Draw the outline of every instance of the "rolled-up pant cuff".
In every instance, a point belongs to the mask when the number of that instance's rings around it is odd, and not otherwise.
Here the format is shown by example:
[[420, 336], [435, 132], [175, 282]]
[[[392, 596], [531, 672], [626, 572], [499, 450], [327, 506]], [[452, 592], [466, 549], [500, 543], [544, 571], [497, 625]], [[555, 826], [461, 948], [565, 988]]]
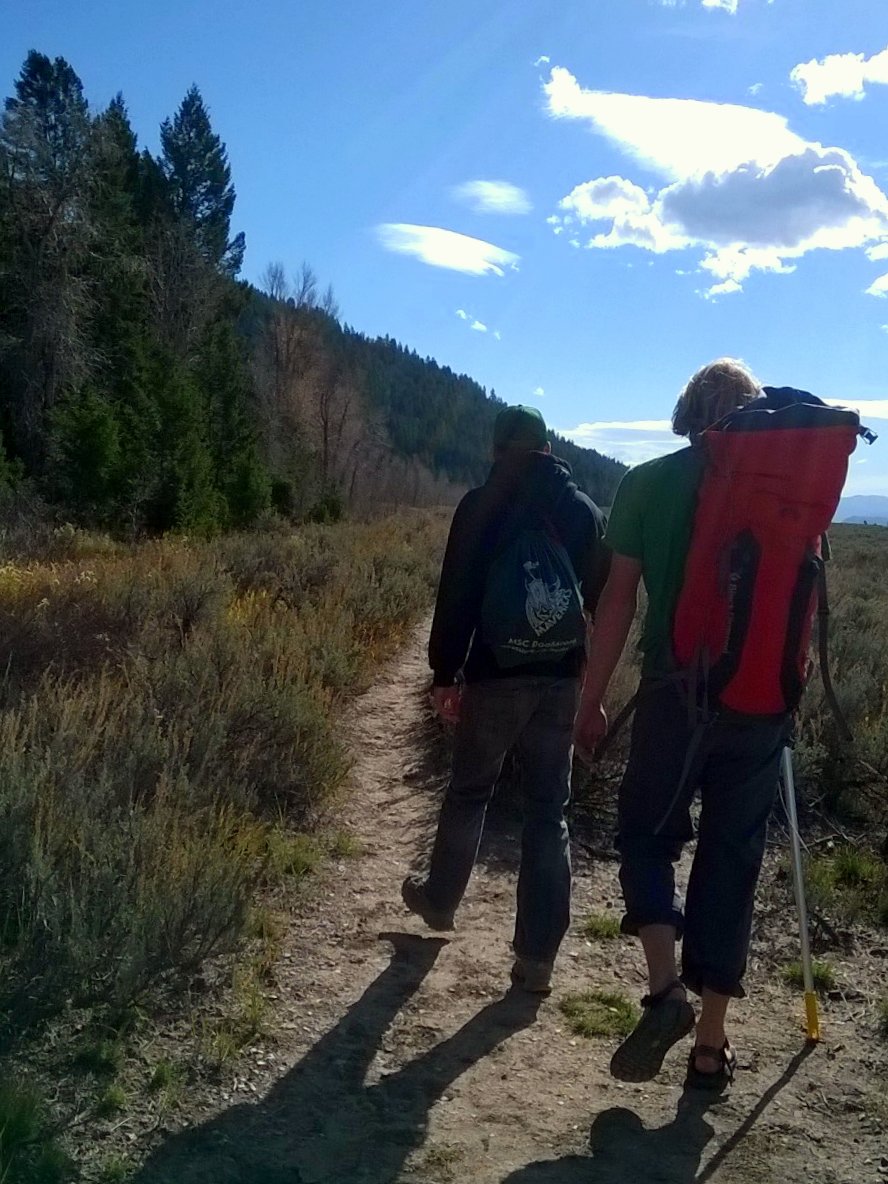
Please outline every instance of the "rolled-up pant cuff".
[[652, 925], [665, 925], [674, 927], [676, 934], [676, 941], [682, 940], [684, 932], [684, 914], [680, 911], [673, 909], [665, 913], [633, 914], [626, 913], [622, 918], [620, 928], [622, 934], [630, 936], [638, 936], [640, 929]]
[[742, 982], [737, 979], [731, 980], [714, 974], [710, 971], [702, 970], [692, 967], [683, 966], [680, 977], [682, 982], [690, 992], [699, 996], [703, 994], [704, 989], [720, 995], [738, 999], [747, 997]]

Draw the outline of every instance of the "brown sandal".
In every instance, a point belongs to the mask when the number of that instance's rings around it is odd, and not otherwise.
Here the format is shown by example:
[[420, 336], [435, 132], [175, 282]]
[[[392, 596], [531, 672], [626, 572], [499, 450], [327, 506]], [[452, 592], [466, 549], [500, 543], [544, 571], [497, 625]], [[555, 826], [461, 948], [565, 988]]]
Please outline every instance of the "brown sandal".
[[[722, 1048], [701, 1044], [695, 1045], [689, 1056], [687, 1075], [685, 1084], [687, 1088], [713, 1090], [723, 1090], [728, 1084], [733, 1084], [737, 1063], [737, 1054], [726, 1039]], [[698, 1055], [709, 1057], [719, 1062], [717, 1070], [703, 1071], [697, 1068], [696, 1059]]]

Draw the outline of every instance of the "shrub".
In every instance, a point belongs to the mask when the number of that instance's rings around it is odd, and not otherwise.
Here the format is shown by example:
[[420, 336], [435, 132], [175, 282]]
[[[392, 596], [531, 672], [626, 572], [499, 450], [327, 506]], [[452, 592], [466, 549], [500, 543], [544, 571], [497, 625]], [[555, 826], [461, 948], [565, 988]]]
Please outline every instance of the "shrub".
[[[351, 843], [313, 836], [349, 768], [341, 722], [344, 699], [362, 686], [425, 608], [435, 585], [445, 523], [434, 515], [405, 514], [392, 521], [309, 526], [193, 542], [174, 537], [133, 547], [66, 526], [27, 533], [0, 531], [0, 997], [0, 1041], [4, 1048], [33, 1036], [45, 1018], [73, 1006], [115, 1012], [147, 1003], [162, 984], [166, 1005], [207, 959], [228, 951], [250, 949], [235, 987], [235, 1013], [216, 1036], [223, 1061], [262, 1023], [261, 983], [270, 980], [281, 937], [271, 920], [256, 932], [255, 889], [264, 877], [303, 877], [328, 853], [349, 854]], [[70, 1071], [78, 1051], [81, 1071], [114, 1073], [117, 1036], [57, 1051]]]

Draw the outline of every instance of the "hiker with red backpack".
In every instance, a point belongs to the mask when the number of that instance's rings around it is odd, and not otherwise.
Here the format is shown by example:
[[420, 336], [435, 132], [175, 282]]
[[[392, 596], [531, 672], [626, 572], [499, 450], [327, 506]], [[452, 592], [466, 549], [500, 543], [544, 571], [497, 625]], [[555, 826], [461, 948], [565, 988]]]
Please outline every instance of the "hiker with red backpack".
[[514, 405], [499, 412], [494, 427], [494, 464], [484, 485], [465, 494], [454, 515], [443, 564], [429, 646], [434, 705], [441, 719], [456, 725], [450, 782], [442, 805], [428, 875], [407, 877], [402, 886], [403, 903], [435, 930], [451, 930], [475, 862], [487, 808], [508, 751], [518, 753], [524, 801], [524, 818], [514, 940], [513, 982], [533, 993], [548, 993], [554, 961], [570, 919], [571, 864], [565, 811], [570, 797], [573, 731], [586, 638], [586, 613], [592, 615], [606, 572], [603, 515], [571, 479], [569, 466], [552, 455], [543, 418], [535, 408]]
[[[690, 440], [690, 447], [640, 465], [625, 475], [613, 504], [606, 537], [612, 552], [610, 575], [600, 600], [575, 733], [579, 753], [590, 760], [609, 730], [602, 701], [634, 620], [639, 580], [644, 581], [649, 603], [640, 644], [643, 657], [628, 763], [619, 793], [617, 842], [625, 907], [622, 932], [640, 936], [650, 981], [641, 1020], [613, 1056], [610, 1070], [618, 1079], [639, 1082], [655, 1077], [670, 1047], [697, 1028], [686, 1079], [692, 1087], [721, 1089], [733, 1076], [737, 1058], [724, 1030], [730, 999], [742, 997], [754, 899], [782, 758], [808, 672], [808, 648], [818, 589], [822, 585], [825, 533], [835, 511], [860, 426], [855, 412], [827, 406], [803, 391], [763, 389], [743, 363], [723, 358], [704, 367], [690, 379], [675, 407], [672, 430]], [[684, 905], [675, 890], [674, 865], [693, 832], [689, 807], [698, 788], [702, 797], [698, 839]], [[703, 998], [699, 1021], [686, 994]], [[682, 974], [677, 973], [675, 942], [682, 942]]]

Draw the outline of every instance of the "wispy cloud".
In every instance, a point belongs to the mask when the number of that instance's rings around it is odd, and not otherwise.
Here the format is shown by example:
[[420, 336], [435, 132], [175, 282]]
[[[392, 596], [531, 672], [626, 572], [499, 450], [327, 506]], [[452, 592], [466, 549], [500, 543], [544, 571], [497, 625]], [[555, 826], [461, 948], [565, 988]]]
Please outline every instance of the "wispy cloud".
[[[572, 428], [558, 428], [558, 433], [580, 445], [594, 449], [630, 465], [635, 465], [675, 451], [687, 445], [687, 441], [672, 432], [670, 420], [665, 419], [620, 421], [596, 421], [581, 423]], [[864, 421], [888, 418], [888, 398], [882, 399], [827, 399], [830, 404], [852, 407], [858, 411]]]
[[[888, 398], [882, 399], [867, 399], [857, 400], [851, 398], [847, 399], [825, 399], [826, 402], [836, 406], [850, 407], [858, 411], [863, 419], [888, 419]], [[888, 330], [887, 326], [882, 327]]]
[[576, 186], [559, 204], [559, 212], [550, 219], [556, 232], [567, 227], [573, 240], [588, 226], [594, 231], [584, 244], [589, 249], [611, 249], [629, 245], [655, 253], [695, 248], [704, 252], [700, 265], [714, 280], [704, 294], [711, 297], [739, 292], [752, 271], [789, 273], [798, 259], [813, 249], [888, 248], [888, 198], [848, 152], [801, 139], [778, 114], [738, 105], [585, 90], [567, 70], [556, 66], [544, 88], [551, 117], [581, 120], [616, 146], [646, 173], [658, 175], [669, 184], [654, 190], [621, 176], [599, 177]]
[[533, 63], [534, 67], [538, 67], [542, 65], [550, 64], [551, 58], [547, 55], [542, 55]]
[[848, 53], [829, 55], [822, 59], [814, 59], [796, 66], [791, 72], [790, 77], [802, 93], [803, 101], [809, 105], [822, 105], [835, 96], [860, 100], [865, 97], [867, 84], [888, 85], [888, 48], [882, 51], [868, 58], [863, 54]]
[[507, 181], [475, 180], [461, 184], [453, 189], [454, 197], [468, 205], [477, 212], [513, 215], [526, 214], [532, 210], [532, 204], [527, 195], [521, 188]]
[[[702, 7], [713, 10], [720, 9], [725, 11], [733, 15], [737, 14], [739, 0], [700, 0]], [[661, 6], [671, 8], [680, 7], [684, 7], [686, 0], [660, 0]]]
[[375, 229], [381, 245], [387, 250], [412, 256], [429, 265], [478, 276], [493, 274], [503, 277], [506, 269], [517, 270], [519, 256], [494, 244], [442, 228], [408, 224], [382, 224]]
[[536, 386], [532, 392], [535, 397], [541, 398], [545, 396], [545, 389], [541, 386]]
[[688, 442], [672, 434], [670, 420], [638, 420], [634, 421], [597, 421], [581, 423], [572, 428], [558, 430], [560, 434], [582, 446], [589, 447], [630, 465], [634, 465], [674, 451]]

